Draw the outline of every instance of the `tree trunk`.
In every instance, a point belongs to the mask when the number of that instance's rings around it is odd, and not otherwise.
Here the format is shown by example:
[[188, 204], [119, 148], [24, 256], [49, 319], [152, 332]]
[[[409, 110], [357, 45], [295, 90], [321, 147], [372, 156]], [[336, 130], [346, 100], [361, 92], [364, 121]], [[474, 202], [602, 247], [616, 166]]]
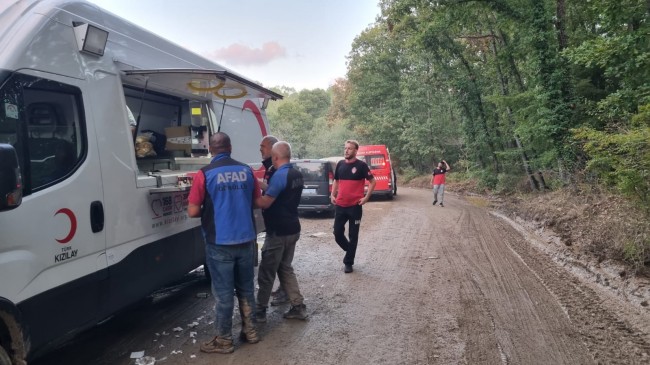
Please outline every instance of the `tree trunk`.
[[566, 13], [565, 0], [557, 0], [556, 5], [556, 16], [555, 25], [558, 39], [559, 51], [560, 52], [567, 48], [568, 44], [568, 39], [566, 34], [565, 25]]
[[[521, 156], [524, 169], [528, 177], [529, 183], [533, 191], [539, 191], [539, 185], [533, 174], [532, 170], [529, 163], [528, 157], [524, 149], [519, 137], [515, 132], [514, 137], [517, 148]], [[499, 60], [499, 54], [495, 37], [493, 37], [491, 42], [494, 55], [497, 73], [500, 80], [501, 91], [503, 96], [509, 96], [509, 91], [507, 78], [503, 74]], [[514, 120], [512, 116], [512, 110], [509, 105], [506, 109], [507, 113], [507, 119], [511, 127], [514, 128]], [[494, 35], [493, 31], [490, 32]]]
[[[522, 92], [526, 91], [526, 87], [523, 81], [520, 73], [516, 65], [516, 63], [510, 52], [506, 52], [507, 61], [510, 71], [515, 78], [518, 92]], [[537, 171], [538, 179], [534, 182], [531, 181], [532, 184], [538, 183], [541, 189], [544, 190], [548, 189], [546, 183], [545, 185], [545, 180], [541, 171]], [[526, 158], [527, 172], [533, 181], [535, 180], [534, 176], [530, 167], [529, 161], [530, 161], [527, 155], [524, 150], [522, 158]], [[506, 34], [501, 30], [499, 30], [500, 39], [506, 49], [509, 48], [509, 42]], [[520, 138], [515, 134], [515, 139], [520, 141]]]
[[[478, 110], [479, 116], [478, 118], [485, 134], [487, 143], [494, 162], [494, 172], [499, 173], [501, 169], [499, 160], [496, 154], [496, 150], [487, 124], [487, 117], [484, 108], [480, 89], [476, 81], [476, 77], [471, 66], [464, 56], [454, 47], [452, 50], [457, 58], [461, 61], [467, 73], [467, 77], [469, 78], [472, 85], [472, 90], [468, 90], [469, 94], [472, 95], [473, 100]], [[454, 41], [446, 33], [445, 36], [450, 45], [454, 45]]]

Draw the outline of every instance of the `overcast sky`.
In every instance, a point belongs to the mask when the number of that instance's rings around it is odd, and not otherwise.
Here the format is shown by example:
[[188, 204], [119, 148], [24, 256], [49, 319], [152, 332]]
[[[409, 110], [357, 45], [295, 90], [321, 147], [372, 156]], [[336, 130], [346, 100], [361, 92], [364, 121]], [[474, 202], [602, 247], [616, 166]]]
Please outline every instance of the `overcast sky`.
[[101, 7], [161, 36], [204, 56], [268, 87], [279, 86], [289, 86], [297, 90], [320, 88], [326, 89], [337, 78], [346, 76], [346, 57], [349, 53], [353, 39], [372, 23], [379, 14], [378, 0], [277, 0], [273, 1], [255, 0], [89, 0]]

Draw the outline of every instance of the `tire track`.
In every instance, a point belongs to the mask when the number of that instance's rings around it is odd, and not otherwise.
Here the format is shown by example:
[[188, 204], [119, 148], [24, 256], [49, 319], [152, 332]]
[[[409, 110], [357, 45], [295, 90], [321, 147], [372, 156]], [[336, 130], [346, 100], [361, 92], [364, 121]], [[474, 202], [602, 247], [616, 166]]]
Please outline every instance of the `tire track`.
[[585, 348], [581, 343], [571, 340], [576, 334], [572, 327], [566, 325], [566, 317], [560, 306], [548, 294], [547, 290], [522, 262], [506, 245], [504, 231], [512, 229], [491, 218], [482, 210], [463, 203], [452, 208], [462, 210], [455, 226], [449, 230], [449, 236], [456, 239], [445, 241], [444, 249], [459, 277], [464, 278], [460, 288], [461, 292], [463, 313], [459, 316], [467, 320], [460, 324], [467, 339], [466, 357], [470, 363], [478, 362], [487, 363], [588, 363], [592, 361]]
[[[623, 364], [650, 363], [650, 336], [636, 328], [633, 323], [629, 323], [603, 305], [599, 295], [592, 289], [582, 283], [580, 279], [560, 267], [548, 257], [539, 253], [533, 246], [521, 240], [509, 239], [511, 249], [518, 254], [527, 265], [534, 272], [563, 307], [568, 317], [579, 332], [581, 340], [585, 343], [593, 357], [599, 363]], [[521, 235], [513, 233], [516, 237]]]

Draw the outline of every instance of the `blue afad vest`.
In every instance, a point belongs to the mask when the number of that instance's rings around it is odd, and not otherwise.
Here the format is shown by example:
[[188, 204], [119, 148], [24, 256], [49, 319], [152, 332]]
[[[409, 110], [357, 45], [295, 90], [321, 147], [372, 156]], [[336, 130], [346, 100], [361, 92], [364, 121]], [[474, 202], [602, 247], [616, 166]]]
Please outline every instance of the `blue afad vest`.
[[215, 156], [211, 163], [201, 169], [205, 176], [205, 186], [206, 196], [204, 200], [204, 210], [201, 218], [204, 237], [208, 244], [227, 245], [241, 244], [256, 239], [256, 231], [253, 218], [253, 204], [254, 176], [250, 167], [231, 158], [229, 153], [223, 153]]

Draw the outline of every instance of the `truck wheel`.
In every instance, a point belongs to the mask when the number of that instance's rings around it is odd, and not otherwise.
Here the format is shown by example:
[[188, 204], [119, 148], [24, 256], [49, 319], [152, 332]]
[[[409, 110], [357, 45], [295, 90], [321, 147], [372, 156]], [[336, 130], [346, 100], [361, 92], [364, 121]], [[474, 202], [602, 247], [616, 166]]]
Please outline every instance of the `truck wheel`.
[[0, 347], [0, 365], [12, 365], [11, 359], [5, 350], [1, 345]]
[[392, 195], [394, 196], [397, 195], [397, 178], [394, 169], [392, 171], [392, 181], [393, 191]]

